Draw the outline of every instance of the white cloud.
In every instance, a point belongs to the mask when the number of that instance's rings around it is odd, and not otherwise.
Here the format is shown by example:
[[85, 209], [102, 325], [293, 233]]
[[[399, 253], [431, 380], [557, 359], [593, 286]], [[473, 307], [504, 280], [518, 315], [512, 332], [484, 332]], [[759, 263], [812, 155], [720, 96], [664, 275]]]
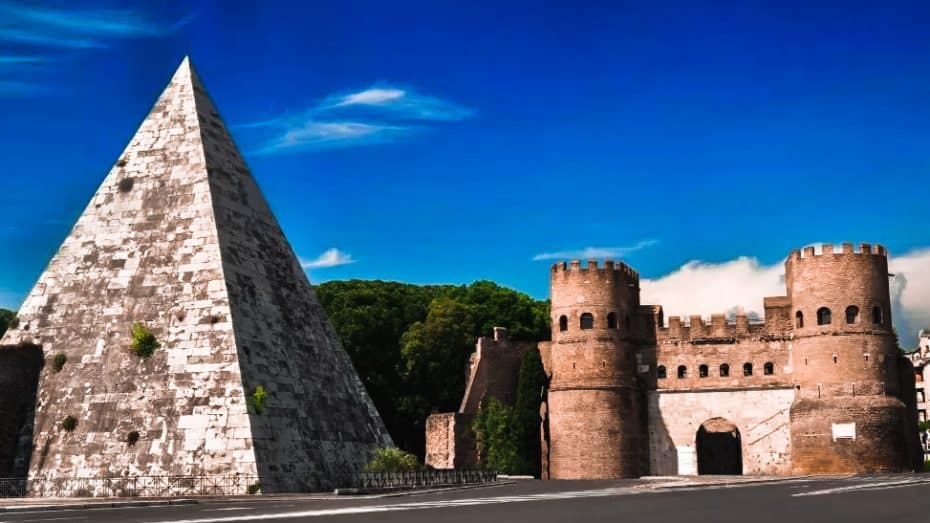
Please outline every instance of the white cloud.
[[301, 264], [304, 269], [313, 269], [334, 267], [353, 263], [357, 260], [352, 259], [351, 255], [343, 252], [336, 248], [331, 248], [322, 253], [318, 258], [312, 260], [300, 259]]
[[345, 146], [363, 143], [385, 142], [409, 132], [412, 132], [413, 128], [370, 123], [345, 121], [341, 122], [321, 122], [311, 121], [305, 123], [302, 127], [289, 129], [268, 144], [259, 152], [264, 154], [268, 154], [291, 150], [303, 150], [316, 147], [324, 147]]
[[342, 107], [354, 105], [382, 105], [402, 98], [406, 95], [405, 90], [389, 88], [371, 88], [366, 90], [354, 93], [343, 95], [332, 107]]
[[392, 141], [427, 128], [426, 123], [445, 122], [465, 119], [473, 115], [473, 111], [451, 102], [434, 97], [422, 95], [412, 90], [389, 87], [373, 87], [364, 90], [327, 96], [321, 101], [301, 111], [278, 114], [253, 122], [238, 124], [236, 128], [270, 133], [263, 146], [258, 149], [258, 154], [268, 154], [381, 143]]
[[[673, 316], [686, 317], [699, 314], [705, 317], [715, 313], [731, 313], [740, 308], [761, 318], [764, 314], [763, 297], [785, 295], [784, 270], [783, 262], [768, 266], [762, 265], [755, 258], [741, 257], [724, 263], [705, 263], [692, 260], [673, 272], [659, 278], [641, 280], [642, 303], [662, 305], [666, 317]], [[930, 327], [930, 248], [890, 257], [890, 272], [896, 274], [892, 284], [893, 320], [904, 348], [915, 345], [917, 329]]]
[[615, 259], [624, 257], [632, 253], [657, 244], [659, 240], [644, 240], [630, 246], [616, 247], [586, 247], [582, 249], [560, 251], [536, 254], [533, 258], [534, 261], [549, 260], [571, 260], [575, 259], [584, 260], [599, 258], [610, 258]]

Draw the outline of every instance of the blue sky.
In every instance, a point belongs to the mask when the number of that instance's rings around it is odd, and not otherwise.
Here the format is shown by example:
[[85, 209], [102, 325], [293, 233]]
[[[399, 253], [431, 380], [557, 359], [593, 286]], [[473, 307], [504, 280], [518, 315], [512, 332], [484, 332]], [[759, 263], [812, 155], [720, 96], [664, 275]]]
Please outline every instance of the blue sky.
[[375, 278], [421, 283], [464, 283], [486, 278], [545, 298], [550, 258], [589, 253], [624, 258], [654, 284], [644, 296], [679, 314], [709, 313], [731, 303], [708, 300], [688, 291], [717, 272], [745, 269], [751, 279], [739, 288], [760, 288], [757, 302], [731, 304], [757, 309], [787, 251], [814, 242], [869, 241], [883, 243], [911, 269], [901, 293], [907, 331], [930, 319], [930, 239], [926, 187], [930, 172], [930, 6], [927, 2], [725, 3], [604, 2], [584, 7], [575, 2], [327, 2], [142, 3], [130, 9], [113, 2], [14, 3], [0, 0], [0, 156], [3, 160], [0, 238], [0, 306], [17, 307], [184, 56], [189, 53], [299, 256], [306, 260], [312, 280]]

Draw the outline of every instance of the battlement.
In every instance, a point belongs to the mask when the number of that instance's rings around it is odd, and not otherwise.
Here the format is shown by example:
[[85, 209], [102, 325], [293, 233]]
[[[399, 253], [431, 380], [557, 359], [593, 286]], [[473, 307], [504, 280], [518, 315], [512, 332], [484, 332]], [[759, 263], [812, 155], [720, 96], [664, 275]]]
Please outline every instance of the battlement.
[[874, 245], [867, 243], [860, 243], [857, 250], [852, 243], [842, 243], [838, 252], [833, 244], [823, 244], [819, 246], [808, 246], [802, 249], [798, 249], [792, 250], [789, 256], [789, 260], [796, 260], [820, 257], [824, 255], [871, 255], [887, 257], [887, 251], [883, 245], [878, 244]]
[[740, 339], [760, 335], [766, 331], [766, 324], [759, 322], [750, 322], [748, 315], [744, 313], [738, 313], [733, 322], [727, 321], [726, 314], [713, 314], [708, 324], [701, 315], [691, 315], [686, 325], [680, 316], [669, 316], [667, 328], [657, 323], [656, 329], [658, 341], [672, 340], [685, 341], [690, 341], [694, 343], [734, 343]]
[[614, 271], [622, 273], [626, 280], [639, 283], [639, 273], [623, 262], [606, 259], [601, 267], [597, 259], [589, 259], [583, 267], [581, 260], [576, 259], [569, 262], [559, 262], [552, 265], [551, 272], [554, 274], [577, 273], [583, 273], [587, 271]]

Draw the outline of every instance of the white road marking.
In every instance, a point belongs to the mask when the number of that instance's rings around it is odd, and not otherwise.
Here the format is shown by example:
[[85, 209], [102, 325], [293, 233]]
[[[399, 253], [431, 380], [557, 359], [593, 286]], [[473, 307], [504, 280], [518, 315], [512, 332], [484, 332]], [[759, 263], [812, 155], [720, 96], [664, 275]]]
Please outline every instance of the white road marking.
[[[908, 478], [910, 479], [868, 483], [864, 482], [848, 486], [804, 492], [792, 494], [793, 497], [813, 496], [835, 494], [855, 491], [868, 490], [882, 490], [915, 486], [926, 484], [930, 484], [930, 478]], [[858, 479], [854, 481], [862, 481]]]
[[85, 517], [58, 517], [54, 518], [32, 519], [20, 520], [18, 521], [25, 522], [51, 521], [60, 520], [67, 520], [71, 521], [88, 519]]
[[210, 509], [206, 511], [209, 512], [214, 512], [235, 511], [251, 510], [254, 508], [252, 507], [231, 507], [229, 508]]

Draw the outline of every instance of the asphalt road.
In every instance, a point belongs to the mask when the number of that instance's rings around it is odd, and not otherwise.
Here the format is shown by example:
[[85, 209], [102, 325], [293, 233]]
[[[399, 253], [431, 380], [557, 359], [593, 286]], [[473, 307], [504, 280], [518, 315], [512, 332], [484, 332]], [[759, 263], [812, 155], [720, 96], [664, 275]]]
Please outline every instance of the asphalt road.
[[777, 481], [769, 483], [733, 486], [716, 484], [677, 488], [658, 487], [661, 482], [625, 481], [549, 482], [525, 481], [514, 484], [398, 497], [333, 499], [292, 499], [268, 501], [237, 501], [191, 505], [127, 508], [92, 509], [0, 514], [0, 521], [33, 522], [73, 521], [78, 522], [177, 522], [222, 523], [240, 521], [402, 523], [479, 521], [517, 523], [573, 522], [675, 522], [804, 523], [809, 522], [876, 523], [919, 522], [930, 521], [930, 476], [886, 475], [888, 476]]

